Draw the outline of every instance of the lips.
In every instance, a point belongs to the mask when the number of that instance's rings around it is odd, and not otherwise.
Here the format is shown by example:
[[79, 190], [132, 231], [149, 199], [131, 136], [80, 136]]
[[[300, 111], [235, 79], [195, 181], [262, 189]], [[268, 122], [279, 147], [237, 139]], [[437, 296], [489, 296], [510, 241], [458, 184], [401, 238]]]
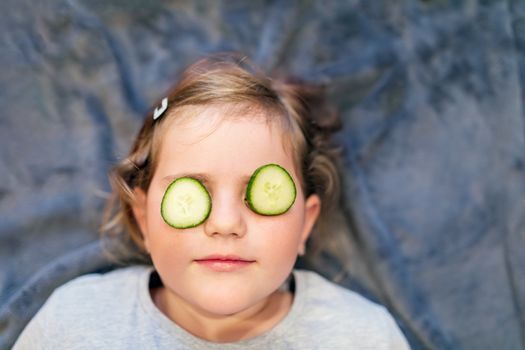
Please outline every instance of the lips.
[[196, 263], [205, 268], [218, 272], [231, 272], [243, 269], [249, 266], [255, 262], [255, 260], [244, 258], [234, 255], [222, 255], [214, 254], [195, 260]]

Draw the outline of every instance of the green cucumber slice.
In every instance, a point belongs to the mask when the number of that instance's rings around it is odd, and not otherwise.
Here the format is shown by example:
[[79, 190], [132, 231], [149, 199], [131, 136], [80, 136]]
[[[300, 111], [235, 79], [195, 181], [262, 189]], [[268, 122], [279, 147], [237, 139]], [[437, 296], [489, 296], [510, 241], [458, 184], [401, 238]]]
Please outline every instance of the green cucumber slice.
[[292, 177], [284, 168], [276, 164], [268, 164], [262, 166], [255, 170], [249, 181], [246, 192], [246, 201], [251, 210], [258, 214], [271, 216], [283, 214], [290, 209], [294, 202], [296, 197], [296, 188]]
[[194, 227], [199, 225], [207, 219], [211, 211], [211, 198], [207, 190], [201, 182], [191, 177], [182, 177], [174, 180], [167, 188], [161, 203], [161, 216], [167, 224], [175, 228], [182, 229]]

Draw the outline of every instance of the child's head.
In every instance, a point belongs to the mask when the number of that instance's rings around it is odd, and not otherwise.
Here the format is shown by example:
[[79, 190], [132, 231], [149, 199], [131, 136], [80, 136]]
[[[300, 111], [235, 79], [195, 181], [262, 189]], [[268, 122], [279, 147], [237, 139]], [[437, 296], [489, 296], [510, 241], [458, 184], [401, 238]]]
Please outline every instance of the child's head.
[[[119, 227], [124, 226], [137, 246], [149, 254], [166, 287], [205, 310], [221, 313], [234, 313], [276, 290], [290, 272], [298, 254], [303, 254], [305, 243], [316, 221], [323, 220], [339, 198], [339, 182], [336, 153], [329, 142], [329, 136], [338, 125], [332, 114], [318, 115], [328, 110], [320, 108], [316, 89], [267, 78], [236, 55], [221, 55], [199, 61], [184, 72], [180, 81], [167, 96], [167, 108], [155, 121], [152, 113], [147, 116], [129, 155], [112, 172], [112, 183], [121, 208], [111, 223]], [[255, 213], [245, 202], [245, 193], [250, 177], [258, 167], [271, 163], [278, 164], [288, 171], [296, 184], [297, 196], [289, 210], [280, 215], [268, 216]], [[161, 203], [166, 190], [172, 181], [181, 177], [191, 177], [200, 181], [210, 194], [212, 206], [209, 216], [204, 222], [192, 228], [178, 229], [167, 224], [161, 216]], [[222, 271], [224, 266], [202, 264], [210, 255], [235, 256], [249, 261], [234, 271]], [[236, 298], [228, 298], [232, 290], [240, 290]]]

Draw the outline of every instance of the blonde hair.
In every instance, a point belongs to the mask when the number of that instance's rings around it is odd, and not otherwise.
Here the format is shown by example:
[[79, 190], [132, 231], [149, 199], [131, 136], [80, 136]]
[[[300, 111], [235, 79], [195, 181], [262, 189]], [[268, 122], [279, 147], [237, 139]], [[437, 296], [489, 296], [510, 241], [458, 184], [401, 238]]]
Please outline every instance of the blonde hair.
[[235, 114], [240, 116], [248, 109], [266, 117], [268, 122], [279, 122], [284, 131], [283, 136], [289, 145], [298, 171], [305, 196], [315, 193], [320, 196], [322, 205], [321, 214], [314, 228], [313, 237], [320, 228], [327, 229], [330, 218], [340, 199], [339, 149], [332, 143], [331, 136], [341, 125], [337, 114], [324, 103], [322, 86], [307, 85], [295, 80], [271, 78], [266, 76], [245, 58], [237, 54], [217, 54], [197, 61], [182, 73], [180, 80], [168, 94], [168, 108], [159, 119], [153, 120], [153, 110], [147, 114], [129, 154], [110, 171], [110, 179], [113, 192], [108, 202], [102, 225], [102, 233], [118, 236], [123, 240], [134, 244], [137, 251], [148, 262], [149, 258], [144, 248], [142, 234], [133, 214], [134, 188], [139, 187], [147, 191], [156, 168], [161, 140], [168, 121], [183, 117], [186, 113], [180, 113], [182, 109], [198, 107], [219, 106], [233, 107]]

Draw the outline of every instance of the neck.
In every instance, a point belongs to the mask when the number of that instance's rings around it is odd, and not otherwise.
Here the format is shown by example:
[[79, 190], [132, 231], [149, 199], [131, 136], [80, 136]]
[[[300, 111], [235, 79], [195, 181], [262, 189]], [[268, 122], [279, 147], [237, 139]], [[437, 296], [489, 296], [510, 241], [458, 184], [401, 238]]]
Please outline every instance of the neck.
[[272, 294], [252, 307], [232, 315], [215, 315], [185, 302], [173, 293], [169, 293], [164, 286], [151, 291], [153, 300], [157, 307], [169, 318], [190, 333], [200, 338], [213, 342], [233, 342], [253, 338], [270, 330], [286, 316], [291, 306], [293, 298], [291, 292], [276, 291]]

